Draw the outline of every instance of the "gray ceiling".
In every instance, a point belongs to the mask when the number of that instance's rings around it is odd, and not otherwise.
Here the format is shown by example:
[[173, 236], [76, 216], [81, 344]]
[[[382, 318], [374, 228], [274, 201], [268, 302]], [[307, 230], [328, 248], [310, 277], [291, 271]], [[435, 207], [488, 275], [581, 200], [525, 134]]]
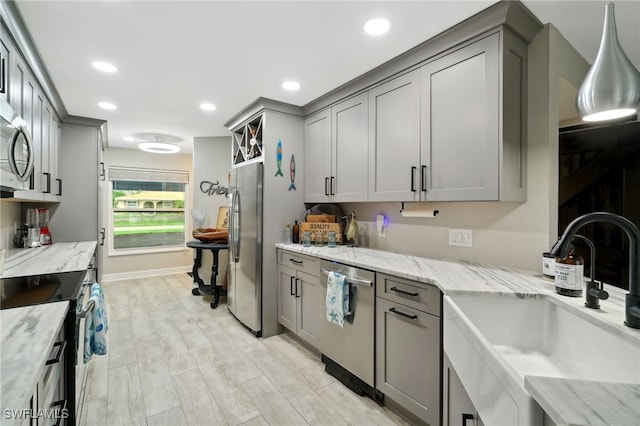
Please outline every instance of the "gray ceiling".
[[[41, 1], [19, 0], [17, 4], [69, 114], [109, 120], [109, 146], [136, 147], [137, 143], [125, 142], [122, 137], [142, 133], [160, 133], [178, 136], [183, 151], [190, 152], [193, 137], [229, 135], [222, 124], [259, 96], [300, 105], [305, 104], [491, 5], [496, 1], [299, 1], [293, 2], [247, 1]], [[605, 1], [564, 1], [524, 0], [525, 4], [542, 23], [551, 22], [590, 63], [594, 60], [601, 35]], [[636, 67], [640, 69], [640, 1], [619, 1], [614, 5], [621, 44]], [[391, 20], [391, 30], [381, 37], [371, 38], [363, 33], [362, 26], [368, 18], [382, 16]], [[107, 75], [95, 71], [89, 64], [96, 59], [108, 60], [119, 67], [119, 73]], [[302, 87], [297, 93], [286, 92], [279, 85], [288, 78], [299, 81]], [[102, 111], [95, 104], [104, 100], [118, 104], [115, 111]], [[218, 106], [215, 112], [200, 111], [199, 104], [205, 100]]]

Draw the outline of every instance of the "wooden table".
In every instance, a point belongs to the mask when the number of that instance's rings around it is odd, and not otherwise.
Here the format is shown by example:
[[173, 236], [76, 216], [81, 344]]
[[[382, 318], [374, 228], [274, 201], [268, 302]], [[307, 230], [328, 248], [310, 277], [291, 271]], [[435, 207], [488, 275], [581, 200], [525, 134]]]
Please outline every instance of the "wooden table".
[[[220, 292], [220, 286], [216, 286], [216, 280], [218, 273], [218, 268], [219, 250], [227, 250], [229, 247], [227, 243], [208, 243], [197, 240], [193, 240], [186, 243], [187, 246], [196, 250], [192, 272], [194, 283], [198, 283], [198, 288], [192, 288], [192, 294], [197, 296], [204, 294], [209, 295], [213, 294], [214, 298], [210, 305], [212, 309], [216, 308], [219, 302]], [[202, 264], [202, 250], [211, 250], [213, 257], [212, 268], [212, 272], [210, 281], [210, 285], [206, 285], [199, 276], [198, 271]]]

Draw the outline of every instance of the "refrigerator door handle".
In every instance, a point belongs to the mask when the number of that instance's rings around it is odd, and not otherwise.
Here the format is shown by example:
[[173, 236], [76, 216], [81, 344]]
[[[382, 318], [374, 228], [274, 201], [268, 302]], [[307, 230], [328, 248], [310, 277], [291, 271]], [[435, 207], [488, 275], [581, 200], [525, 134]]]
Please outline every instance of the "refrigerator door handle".
[[239, 263], [240, 246], [240, 228], [241, 224], [240, 211], [240, 194], [237, 189], [233, 191], [232, 205], [231, 224], [231, 252], [234, 263]]

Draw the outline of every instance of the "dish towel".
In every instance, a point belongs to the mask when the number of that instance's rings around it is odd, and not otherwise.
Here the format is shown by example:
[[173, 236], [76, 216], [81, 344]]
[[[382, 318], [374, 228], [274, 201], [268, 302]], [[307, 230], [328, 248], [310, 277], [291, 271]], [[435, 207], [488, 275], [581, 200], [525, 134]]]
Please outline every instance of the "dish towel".
[[326, 306], [326, 317], [328, 321], [342, 327], [344, 326], [344, 314], [348, 311], [349, 297], [348, 291], [345, 292], [345, 276], [341, 274], [330, 272], [328, 275], [327, 283]]
[[91, 358], [93, 354], [104, 355], [107, 353], [107, 344], [106, 335], [108, 328], [105, 297], [102, 288], [99, 283], [94, 283], [91, 288], [91, 295], [89, 300], [93, 300], [95, 304], [91, 312], [86, 315], [85, 322], [84, 351], [84, 363], [87, 363]]

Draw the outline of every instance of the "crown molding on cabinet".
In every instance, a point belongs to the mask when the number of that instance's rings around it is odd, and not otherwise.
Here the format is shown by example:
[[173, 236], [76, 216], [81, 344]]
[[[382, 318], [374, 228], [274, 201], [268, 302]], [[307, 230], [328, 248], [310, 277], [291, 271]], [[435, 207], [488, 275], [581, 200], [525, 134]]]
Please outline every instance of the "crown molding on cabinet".
[[542, 23], [519, 1], [511, 1], [503, 0], [431, 38], [411, 49], [312, 101], [303, 106], [304, 116], [308, 116], [357, 93], [367, 90], [378, 84], [419, 67], [457, 48], [461, 48], [470, 43], [502, 28], [507, 28], [514, 34], [528, 44], [542, 27]]
[[38, 52], [37, 48], [14, 1], [0, 1], [0, 21], [12, 37], [15, 44], [41, 86], [45, 94], [53, 106], [61, 120], [65, 120], [69, 115], [55, 86], [47, 71], [44, 63]]

